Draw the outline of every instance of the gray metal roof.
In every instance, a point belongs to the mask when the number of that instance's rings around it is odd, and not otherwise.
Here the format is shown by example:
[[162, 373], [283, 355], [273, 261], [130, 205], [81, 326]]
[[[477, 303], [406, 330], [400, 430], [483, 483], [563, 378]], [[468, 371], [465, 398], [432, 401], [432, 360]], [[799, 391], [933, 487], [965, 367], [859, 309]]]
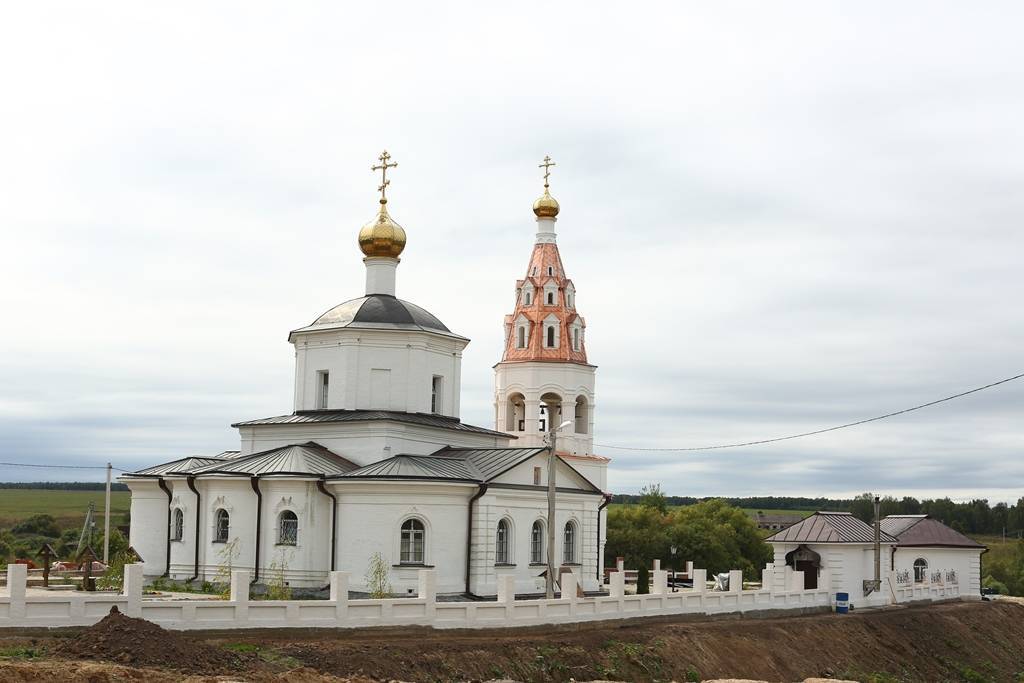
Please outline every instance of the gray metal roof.
[[511, 439], [517, 438], [505, 433], [463, 423], [458, 418], [432, 414], [377, 410], [312, 410], [298, 412], [291, 414], [233, 423], [232, 427], [259, 425], [282, 425], [371, 421], [390, 421], [444, 429], [490, 435]]
[[880, 520], [881, 530], [897, 538], [902, 533], [927, 517], [927, 515], [890, 515]]
[[464, 481], [482, 483], [490, 481], [519, 464], [545, 451], [545, 448], [509, 448], [487, 449], [451, 448], [446, 447], [429, 455], [417, 455], [401, 454], [360, 468], [336, 478], [428, 479]]
[[216, 462], [190, 472], [197, 476], [213, 474], [256, 476], [276, 475], [327, 476], [341, 474], [357, 469], [357, 465], [314, 442], [310, 442], [303, 444], [289, 445], [254, 454]]
[[[802, 543], [874, 543], [874, 528], [847, 512], [818, 512], [813, 515], [769, 537], [767, 542]], [[881, 543], [896, 543], [896, 539], [883, 531], [881, 535]]]
[[882, 528], [900, 528], [898, 532], [888, 531], [898, 539], [898, 547], [948, 547], [982, 549], [987, 547], [940, 522], [925, 515], [915, 515], [913, 516], [890, 516], [881, 520]]
[[347, 301], [334, 307], [320, 316], [311, 324], [293, 331], [293, 333], [346, 328], [420, 330], [452, 336], [456, 336], [435, 316], [419, 306], [390, 295], [374, 294]]
[[127, 473], [122, 476], [143, 476], [147, 477], [162, 476], [171, 472], [190, 473], [199, 468], [219, 463], [227, 459], [221, 456], [211, 457], [190, 456], [183, 458], [142, 469], [134, 472]]

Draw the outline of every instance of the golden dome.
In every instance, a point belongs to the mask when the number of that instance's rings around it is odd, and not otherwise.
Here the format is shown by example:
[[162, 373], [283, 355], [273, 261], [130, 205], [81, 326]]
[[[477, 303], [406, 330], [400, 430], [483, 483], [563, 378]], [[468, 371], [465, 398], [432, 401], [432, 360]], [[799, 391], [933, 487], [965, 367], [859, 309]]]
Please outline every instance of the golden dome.
[[381, 199], [379, 212], [376, 218], [362, 227], [359, 233], [359, 246], [366, 257], [384, 257], [397, 258], [405, 248], [406, 242], [406, 232], [389, 215], [386, 208], [387, 199]]
[[538, 218], [556, 218], [560, 209], [558, 202], [550, 194], [545, 184], [545, 190], [543, 195], [534, 202], [533, 207], [533, 211]]

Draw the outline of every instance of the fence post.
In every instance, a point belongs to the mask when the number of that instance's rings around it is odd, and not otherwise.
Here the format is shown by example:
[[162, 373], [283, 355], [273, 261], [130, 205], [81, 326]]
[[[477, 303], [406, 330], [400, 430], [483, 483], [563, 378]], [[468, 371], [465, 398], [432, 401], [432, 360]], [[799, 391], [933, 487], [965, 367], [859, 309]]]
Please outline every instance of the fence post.
[[141, 563], [124, 564], [123, 571], [122, 593], [127, 599], [126, 614], [131, 617], [141, 617], [142, 610], [141, 607], [143, 587], [143, 575], [144, 565]]
[[610, 573], [609, 586], [609, 596], [615, 598], [622, 598], [625, 593], [625, 574], [622, 570]]
[[706, 569], [692, 569], [690, 572], [692, 579], [692, 592], [705, 593], [707, 588]]
[[653, 584], [651, 592], [654, 594], [659, 594], [663, 595], [667, 593], [668, 573], [666, 570], [656, 569], [653, 573]]
[[729, 592], [741, 592], [743, 587], [743, 575], [741, 570], [729, 570]]
[[560, 577], [561, 598], [569, 601], [569, 611], [570, 615], [576, 615], [576, 609], [578, 581], [577, 576], [571, 572], [567, 572]]
[[790, 573], [790, 579], [791, 583], [788, 589], [794, 591], [803, 591], [805, 586], [804, 579], [804, 571], [797, 571], [795, 570]]
[[244, 621], [248, 619], [249, 588], [250, 574], [249, 570], [235, 570], [231, 572], [230, 581], [230, 601], [235, 604], [235, 619], [239, 621]]
[[657, 571], [661, 569], [661, 560], [659, 559], [654, 559], [653, 562], [653, 571]]
[[7, 568], [7, 583], [10, 600], [9, 614], [12, 619], [26, 617], [26, 599], [27, 565], [21, 564], [9, 564]]
[[616, 557], [616, 572], [625, 572], [624, 561], [624, 557]]
[[428, 624], [432, 622], [436, 612], [436, 583], [437, 581], [436, 570], [428, 569], [422, 569], [418, 571], [418, 598], [425, 600], [425, 608], [424, 612]]
[[498, 576], [497, 585], [497, 602], [505, 604], [511, 604], [515, 599], [515, 576], [510, 574]]
[[330, 600], [335, 603], [336, 609], [336, 617], [339, 622], [343, 622], [347, 617], [349, 582], [349, 572], [341, 571], [332, 571], [330, 574]]

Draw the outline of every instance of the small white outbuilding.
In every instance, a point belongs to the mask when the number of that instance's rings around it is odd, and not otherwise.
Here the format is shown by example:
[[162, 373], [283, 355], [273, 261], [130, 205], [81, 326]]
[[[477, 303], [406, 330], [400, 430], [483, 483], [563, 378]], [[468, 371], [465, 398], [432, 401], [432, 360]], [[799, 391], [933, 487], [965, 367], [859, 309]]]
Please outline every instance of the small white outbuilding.
[[896, 585], [958, 583], [962, 597], [980, 597], [981, 585], [981, 555], [988, 549], [984, 545], [975, 541], [927, 515], [891, 515], [881, 519], [881, 529], [898, 540], [891, 564]]

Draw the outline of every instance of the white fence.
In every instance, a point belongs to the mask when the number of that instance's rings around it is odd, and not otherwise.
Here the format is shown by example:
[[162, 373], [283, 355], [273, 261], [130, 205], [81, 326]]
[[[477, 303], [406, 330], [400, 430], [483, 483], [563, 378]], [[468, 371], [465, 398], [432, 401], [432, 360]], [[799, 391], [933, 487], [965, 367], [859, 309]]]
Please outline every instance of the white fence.
[[[551, 600], [514, 600], [514, 577], [502, 577], [497, 602], [437, 602], [435, 571], [420, 570], [417, 598], [348, 600], [348, 572], [331, 572], [329, 600], [252, 601], [248, 598], [249, 580], [248, 572], [233, 572], [230, 600], [163, 600], [142, 598], [142, 564], [126, 565], [122, 594], [26, 596], [24, 565], [8, 566], [9, 596], [0, 597], [0, 627], [43, 627], [86, 626], [96, 623], [114, 606], [127, 615], [142, 618], [174, 630], [205, 629], [309, 627], [341, 628], [414, 625], [441, 628], [488, 628], [559, 624], [628, 618], [692, 614], [697, 615], [772, 610], [793, 610], [830, 607], [832, 594], [827, 590], [741, 590], [742, 573], [731, 572], [730, 591], [706, 591], [705, 570], [694, 570], [694, 589], [670, 593], [665, 571], [654, 571], [651, 595], [625, 595], [623, 573], [612, 574], [608, 597], [577, 597], [576, 577], [570, 573], [562, 576], [562, 598]], [[947, 599], [959, 596], [955, 585], [930, 588], [928, 599]]]

